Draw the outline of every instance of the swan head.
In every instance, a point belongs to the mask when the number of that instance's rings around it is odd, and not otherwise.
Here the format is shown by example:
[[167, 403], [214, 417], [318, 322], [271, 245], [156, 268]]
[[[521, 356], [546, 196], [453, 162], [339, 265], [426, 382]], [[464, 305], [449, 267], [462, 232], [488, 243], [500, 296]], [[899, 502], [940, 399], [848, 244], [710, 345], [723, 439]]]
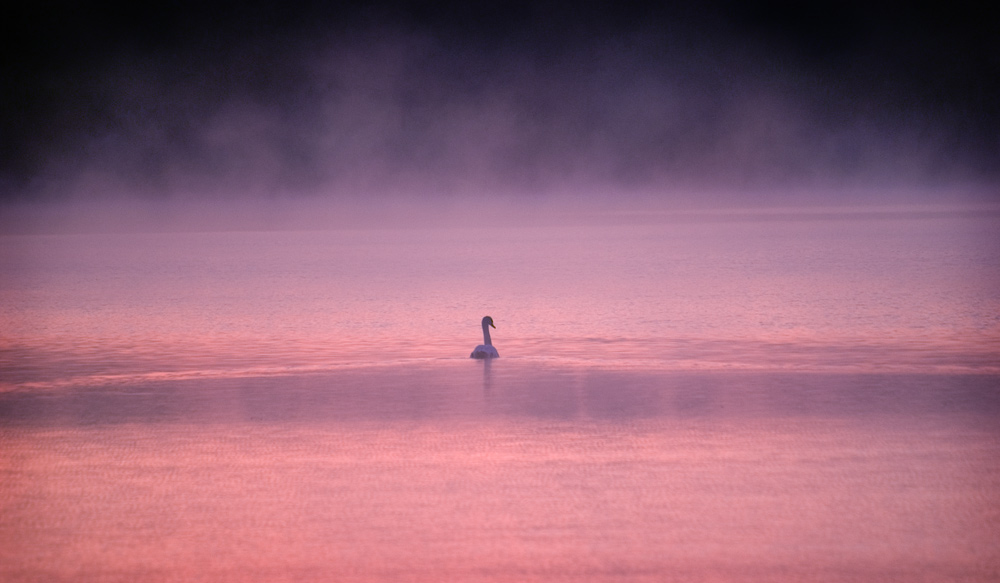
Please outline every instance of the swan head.
[[485, 316], [482, 321], [483, 327], [487, 326], [487, 325], [491, 327], [496, 328], [494, 324], [493, 319], [489, 316]]

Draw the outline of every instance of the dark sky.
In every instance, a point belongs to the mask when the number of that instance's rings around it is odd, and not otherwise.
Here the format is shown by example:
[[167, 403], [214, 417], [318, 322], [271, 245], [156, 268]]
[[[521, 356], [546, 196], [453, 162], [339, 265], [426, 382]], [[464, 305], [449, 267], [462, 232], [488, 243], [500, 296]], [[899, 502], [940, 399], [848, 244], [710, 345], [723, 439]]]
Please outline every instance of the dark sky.
[[991, 187], [1000, 179], [1000, 128], [998, 124], [999, 30], [987, 10], [956, 3], [886, 6], [868, 2], [705, 2], [679, 6], [623, 2], [605, 5], [569, 2], [233, 2], [209, 0], [115, 6], [86, 2], [25, 2], [9, 8], [0, 25], [3, 45], [0, 189], [7, 200], [126, 193], [147, 196], [229, 197], [294, 195], [357, 196], [506, 193], [533, 195], [565, 190], [662, 191], [701, 189]]

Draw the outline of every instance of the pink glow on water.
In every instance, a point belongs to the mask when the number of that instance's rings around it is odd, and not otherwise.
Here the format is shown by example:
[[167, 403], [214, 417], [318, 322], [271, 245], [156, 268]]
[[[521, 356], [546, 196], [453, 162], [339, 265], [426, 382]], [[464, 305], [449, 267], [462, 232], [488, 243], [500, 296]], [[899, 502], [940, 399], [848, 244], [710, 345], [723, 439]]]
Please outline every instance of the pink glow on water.
[[282, 581], [325, 579], [348, 581], [618, 581], [884, 581], [991, 580], [999, 563], [996, 494], [1000, 481], [997, 436], [933, 426], [934, 440], [906, 428], [890, 431], [843, 422], [766, 422], [757, 425], [681, 423], [668, 427], [647, 424], [485, 423], [405, 427], [226, 425], [207, 431], [202, 426], [125, 426], [74, 431], [6, 431], [4, 498], [26, 500], [4, 508], [4, 522], [18, 524], [18, 536], [8, 538], [0, 551], [7, 581], [35, 572], [53, 580], [125, 580], [138, 572], [147, 581]]
[[944, 218], [915, 220], [725, 222], [586, 227], [365, 231], [8, 237], [4, 244], [8, 281], [0, 290], [5, 363], [11, 370], [38, 363], [28, 377], [7, 376], [3, 384], [93, 375], [271, 369], [406, 359], [464, 358], [479, 339], [478, 322], [485, 313], [496, 318], [495, 342], [504, 357], [562, 359], [612, 366], [638, 361], [658, 368], [931, 371], [997, 371], [995, 355], [1000, 351], [1000, 272], [992, 219]]
[[[386, 230], [6, 236], [0, 249], [0, 577], [5, 581], [587, 581], [993, 581], [1000, 570], [1000, 438], [995, 425], [1000, 409], [1000, 256], [995, 217], [945, 216], [693, 221], [649, 220], [636, 224]], [[468, 351], [482, 340], [479, 322], [487, 314], [494, 318], [497, 361], [471, 361]]]

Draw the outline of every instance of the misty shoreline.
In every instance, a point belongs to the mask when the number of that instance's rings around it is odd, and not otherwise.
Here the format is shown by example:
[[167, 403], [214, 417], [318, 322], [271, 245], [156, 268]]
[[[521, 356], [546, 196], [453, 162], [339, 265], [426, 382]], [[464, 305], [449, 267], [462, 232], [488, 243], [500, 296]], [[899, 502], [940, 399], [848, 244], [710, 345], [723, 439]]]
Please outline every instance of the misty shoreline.
[[731, 197], [728, 204], [688, 204], [637, 197], [606, 200], [568, 197], [504, 197], [474, 200], [448, 198], [432, 201], [403, 198], [388, 200], [335, 200], [312, 197], [294, 197], [251, 200], [117, 199], [6, 202], [0, 205], [0, 236], [117, 233], [351, 230], [462, 228], [515, 228], [519, 227], [647, 225], [687, 223], [858, 220], [985, 219], [1000, 217], [1000, 205], [986, 197], [962, 196], [953, 197], [950, 202], [923, 200], [916, 202], [846, 200], [839, 205], [827, 200], [809, 204], [791, 200], [776, 200], [774, 204], [740, 204], [738, 197]]

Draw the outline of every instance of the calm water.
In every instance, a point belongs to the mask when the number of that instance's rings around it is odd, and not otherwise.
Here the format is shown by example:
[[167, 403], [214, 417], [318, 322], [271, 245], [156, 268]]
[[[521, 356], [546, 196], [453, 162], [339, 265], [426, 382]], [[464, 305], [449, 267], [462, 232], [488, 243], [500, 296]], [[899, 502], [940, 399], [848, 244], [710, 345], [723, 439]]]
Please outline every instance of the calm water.
[[[684, 221], [653, 217], [601, 225], [516, 229], [23, 236], [0, 237], [0, 577], [16, 581], [1000, 581], [1000, 220], [995, 216], [798, 217]], [[486, 313], [498, 323], [492, 338], [502, 357], [492, 363], [469, 360]]]

